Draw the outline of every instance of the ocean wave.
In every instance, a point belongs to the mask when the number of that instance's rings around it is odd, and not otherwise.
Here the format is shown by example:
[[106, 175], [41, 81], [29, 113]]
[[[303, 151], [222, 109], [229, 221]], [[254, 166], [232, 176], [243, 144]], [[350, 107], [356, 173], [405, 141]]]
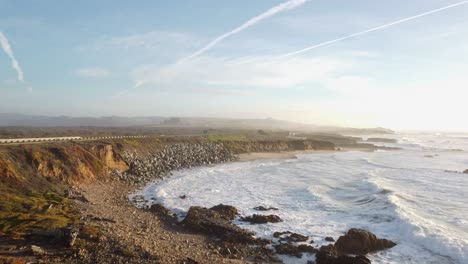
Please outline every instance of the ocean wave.
[[[438, 255], [447, 257], [453, 260], [453, 263], [468, 263], [468, 244], [466, 240], [452, 236], [450, 232], [445, 225], [436, 223], [419, 215], [414, 211], [405, 205], [404, 198], [402, 195], [391, 195], [390, 198], [391, 202], [395, 205], [395, 212], [398, 220], [393, 223], [393, 231], [398, 233], [400, 237], [419, 245], [428, 250]], [[406, 198], [405, 200], [412, 200]]]

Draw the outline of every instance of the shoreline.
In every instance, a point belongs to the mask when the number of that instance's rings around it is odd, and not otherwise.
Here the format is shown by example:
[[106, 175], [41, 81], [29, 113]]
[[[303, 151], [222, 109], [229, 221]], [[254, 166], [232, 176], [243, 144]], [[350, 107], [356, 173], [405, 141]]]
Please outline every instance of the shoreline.
[[365, 152], [372, 152], [376, 149], [356, 148], [352, 148], [348, 147], [346, 148], [342, 148], [334, 150], [300, 150], [292, 151], [270, 152], [259, 152], [243, 153], [238, 155], [239, 159], [234, 162], [243, 162], [259, 160], [278, 159], [296, 159], [297, 155], [312, 154], [325, 154], [338, 153], [354, 151]]
[[[63, 177], [69, 181], [63, 184], [63, 190], [57, 189], [58, 195], [65, 189], [64, 198], [70, 201], [76, 211], [64, 216], [73, 219], [72, 226], [80, 230], [76, 246], [64, 249], [62, 245], [39, 238], [30, 240], [26, 237], [22, 240], [23, 246], [16, 246], [17, 242], [4, 241], [5, 246], [0, 245], [0, 261], [3, 257], [20, 256], [29, 261], [43, 260], [51, 263], [252, 263], [252, 252], [248, 253], [248, 245], [237, 244], [243, 253], [224, 246], [225, 241], [217, 239], [211, 234], [201, 234], [172, 222], [165, 221], [165, 217], [144, 208], [138, 208], [129, 198], [129, 194], [134, 193], [152, 181], [170, 176], [172, 171], [185, 168], [230, 162], [242, 162], [263, 159], [291, 159], [302, 154], [327, 154], [345, 151], [342, 149], [333, 150], [328, 144], [313, 142], [303, 142], [298, 146], [288, 142], [225, 141], [224, 145], [192, 139], [185, 139], [175, 144], [168, 139], [161, 143], [160, 139], [142, 139], [146, 144], [136, 141], [130, 141], [87, 143], [74, 143], [35, 145], [28, 146], [28, 150], [36, 153], [38, 167], [31, 167], [32, 171], [37, 170], [49, 177]], [[4, 159], [9, 159], [21, 164], [37, 164], [29, 162], [22, 155], [22, 149], [13, 146], [5, 148]], [[62, 154], [61, 159], [50, 165], [47, 158], [53, 150]], [[309, 148], [331, 148], [327, 150], [271, 151], [281, 149], [294, 149], [303, 148], [303, 143]], [[6, 166], [6, 171], [13, 179], [20, 176], [15, 168]], [[239, 149], [243, 151], [251, 150], [266, 151], [235, 155]], [[91, 161], [83, 165], [76, 160], [87, 158]], [[39, 246], [39, 253], [30, 250], [32, 246]], [[52, 210], [59, 210], [60, 206], [54, 206]], [[24, 174], [33, 179], [33, 174]], [[15, 248], [11, 252], [8, 248]]]
[[243, 162], [259, 160], [274, 159], [293, 159], [297, 158], [297, 155], [306, 154], [328, 154], [332, 153], [341, 152], [340, 150], [303, 150], [299, 151], [295, 151], [273, 152], [261, 152], [243, 153], [238, 155], [238, 159], [239, 158], [236, 162]]

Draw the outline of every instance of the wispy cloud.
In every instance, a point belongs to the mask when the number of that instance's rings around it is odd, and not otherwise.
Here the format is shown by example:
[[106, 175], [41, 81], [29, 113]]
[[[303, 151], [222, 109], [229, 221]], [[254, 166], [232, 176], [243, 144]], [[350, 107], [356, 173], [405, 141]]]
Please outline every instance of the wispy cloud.
[[279, 13], [293, 9], [298, 7], [304, 4], [310, 0], [290, 0], [280, 4], [269, 9], [265, 12], [255, 17], [250, 19], [241, 25], [234, 29], [230, 31], [219, 36], [211, 41], [205, 46], [194, 53], [185, 58], [181, 60], [181, 62], [192, 59], [201, 55], [211, 49], [219, 43], [225, 39], [242, 31], [262, 21]]
[[389, 23], [376, 27], [363, 31], [342, 37], [332, 40], [321, 43], [305, 48], [295, 51], [284, 54], [278, 57], [288, 57], [296, 55], [318, 48], [349, 39], [376, 31], [385, 29], [405, 22], [423, 17], [452, 8], [468, 3], [468, 1], [463, 1], [450, 5], [446, 6], [420, 14], [406, 18], [402, 19]]
[[5, 35], [1, 32], [0, 33], [0, 45], [4, 51], [10, 59], [12, 68], [16, 71], [17, 75], [17, 79], [22, 82], [24, 82], [24, 73], [14, 55], [13, 51], [9, 42]]
[[108, 70], [104, 68], [98, 67], [86, 67], [88, 68], [84, 68], [78, 69], [75, 73], [75, 74], [81, 77], [88, 78], [102, 78], [107, 77], [111, 75], [111, 72]]
[[338, 59], [329, 57], [307, 58], [294, 58], [285, 60], [275, 64], [265, 63], [256, 63], [244, 64], [234, 63], [221, 58], [204, 56], [196, 60], [191, 60], [181, 64], [174, 64], [161, 67], [158, 65], [147, 65], [139, 67], [133, 71], [132, 75], [136, 84], [143, 79], [145, 85], [152, 85], [156, 87], [164, 87], [174, 89], [181, 87], [193, 89], [206, 88], [215, 89], [247, 87], [251, 89], [258, 88], [287, 88], [305, 84], [309, 82], [314, 82], [338, 71], [352, 67], [353, 63], [344, 58]]
[[150, 32], [137, 33], [112, 37], [106, 36], [101, 37], [93, 43], [92, 43], [81, 48], [85, 50], [104, 50], [113, 49], [126, 50], [151, 51], [156, 51], [159, 53], [163, 50], [164, 52], [170, 50], [171, 54], [175, 48], [182, 49], [191, 49], [201, 44], [201, 40], [191, 34], [183, 32], [157, 31], [148, 31]]

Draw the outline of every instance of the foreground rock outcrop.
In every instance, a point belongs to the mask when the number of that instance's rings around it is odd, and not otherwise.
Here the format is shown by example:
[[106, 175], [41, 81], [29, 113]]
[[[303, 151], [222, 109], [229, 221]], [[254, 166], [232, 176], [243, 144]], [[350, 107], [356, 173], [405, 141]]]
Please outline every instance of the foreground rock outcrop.
[[249, 222], [252, 224], [257, 224], [276, 223], [284, 221], [278, 216], [276, 215], [262, 215], [254, 214], [254, 215], [241, 218], [241, 221]]
[[340, 236], [335, 245], [338, 255], [344, 255], [348, 254], [359, 255], [364, 255], [369, 253], [378, 251], [390, 248], [395, 246], [397, 244], [392, 241], [386, 239], [382, 239], [378, 238], [373, 234], [365, 230], [359, 229], [350, 229], [344, 236]]
[[285, 232], [275, 232], [272, 237], [279, 238], [280, 243], [281, 242], [285, 242], [289, 243], [294, 242], [305, 242], [310, 238], [307, 236], [295, 233], [288, 231]]
[[316, 264], [371, 264], [371, 261], [365, 256], [360, 255], [356, 256], [334, 256], [322, 251], [321, 251], [316, 254]]
[[294, 256], [300, 259], [303, 255], [303, 253], [316, 253], [318, 250], [313, 247], [309, 245], [298, 245], [298, 246], [288, 243], [284, 244], [280, 244], [274, 246], [276, 253], [286, 255]]
[[231, 223], [231, 213], [223, 213], [222, 211], [209, 209], [198, 206], [191, 206], [184, 220], [180, 223], [189, 229], [198, 231], [211, 236], [215, 236], [223, 239], [226, 241], [231, 242], [251, 244], [262, 244], [270, 242], [263, 240], [254, 238], [255, 233], [241, 228]]

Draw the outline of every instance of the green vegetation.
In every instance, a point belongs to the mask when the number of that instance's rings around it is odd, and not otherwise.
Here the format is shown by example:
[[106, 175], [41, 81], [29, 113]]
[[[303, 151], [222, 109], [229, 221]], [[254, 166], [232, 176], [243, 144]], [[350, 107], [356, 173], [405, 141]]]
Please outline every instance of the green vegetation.
[[57, 228], [64, 227], [77, 221], [77, 215], [70, 201], [57, 193], [52, 191], [47, 191], [43, 193], [35, 191], [21, 191], [1, 184], [0, 187], [0, 195], [2, 198], [2, 203], [0, 203], [0, 235], [22, 235], [27, 233], [34, 229], [52, 230]]
[[130, 145], [134, 147], [138, 147], [140, 145], [140, 141], [133, 139], [123, 139], [123, 142], [126, 144]]
[[244, 135], [208, 135], [202, 137], [202, 140], [204, 140], [208, 142], [215, 142], [234, 141], [242, 141], [246, 142], [247, 141], [251, 141]]

